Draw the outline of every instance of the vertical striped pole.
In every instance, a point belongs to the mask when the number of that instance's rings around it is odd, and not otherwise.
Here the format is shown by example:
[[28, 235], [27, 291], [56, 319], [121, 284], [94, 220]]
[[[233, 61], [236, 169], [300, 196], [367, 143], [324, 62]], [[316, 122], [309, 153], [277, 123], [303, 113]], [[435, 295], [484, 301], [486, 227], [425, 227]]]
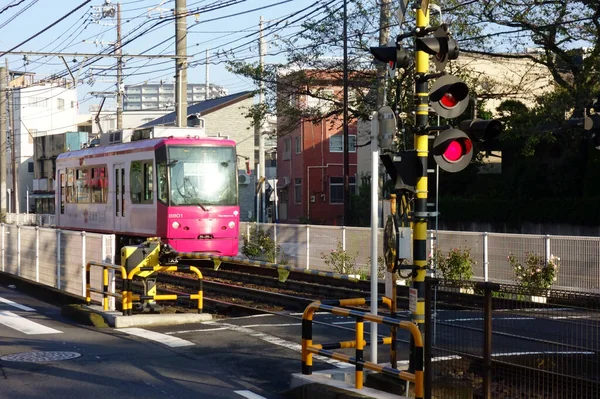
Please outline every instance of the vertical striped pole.
[[[417, 132], [415, 138], [415, 146], [422, 173], [417, 179], [416, 190], [416, 197], [414, 202], [413, 247], [415, 274], [412, 285], [417, 291], [417, 304], [416, 311], [412, 313], [412, 321], [422, 329], [424, 321], [424, 302], [426, 269], [427, 265], [427, 214], [428, 181], [427, 176], [428, 135], [424, 128], [428, 125], [429, 105], [429, 98], [428, 81], [424, 78], [429, 71], [429, 55], [422, 51], [416, 51], [415, 89], [416, 97], [416, 121]], [[416, 23], [418, 32], [429, 25], [429, 9], [417, 8]], [[414, 342], [411, 338], [411, 346], [410, 369], [414, 370], [418, 364], [423, 362], [423, 352], [415, 349]]]
[[[357, 317], [356, 322], [356, 330], [355, 334], [356, 346], [356, 355], [355, 388], [358, 389], [363, 389], [363, 371], [364, 351], [364, 322], [362, 317]], [[377, 337], [371, 337], [371, 345], [377, 345]], [[375, 363], [377, 363], [375, 359]]]

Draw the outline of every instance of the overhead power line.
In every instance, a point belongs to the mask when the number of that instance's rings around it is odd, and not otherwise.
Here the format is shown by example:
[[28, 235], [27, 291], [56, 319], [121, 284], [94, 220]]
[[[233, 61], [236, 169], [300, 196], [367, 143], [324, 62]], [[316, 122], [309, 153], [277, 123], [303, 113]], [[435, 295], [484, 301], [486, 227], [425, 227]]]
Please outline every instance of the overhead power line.
[[0, 54], [0, 58], [1, 57], [14, 50], [24, 44], [30, 41], [51, 28], [56, 25], [62, 21], [90, 2], [92, 0], [86, 0], [81, 4], [62, 17], [52, 23], [45, 28], [30, 37], [7, 51]]

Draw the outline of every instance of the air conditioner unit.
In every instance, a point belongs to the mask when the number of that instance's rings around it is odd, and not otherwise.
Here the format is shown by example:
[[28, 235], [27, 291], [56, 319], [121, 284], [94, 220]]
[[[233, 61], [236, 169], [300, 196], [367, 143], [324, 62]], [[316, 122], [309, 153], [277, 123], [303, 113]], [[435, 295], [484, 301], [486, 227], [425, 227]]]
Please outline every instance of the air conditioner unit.
[[248, 185], [250, 182], [250, 177], [247, 173], [243, 172], [238, 175], [238, 184], [241, 185]]

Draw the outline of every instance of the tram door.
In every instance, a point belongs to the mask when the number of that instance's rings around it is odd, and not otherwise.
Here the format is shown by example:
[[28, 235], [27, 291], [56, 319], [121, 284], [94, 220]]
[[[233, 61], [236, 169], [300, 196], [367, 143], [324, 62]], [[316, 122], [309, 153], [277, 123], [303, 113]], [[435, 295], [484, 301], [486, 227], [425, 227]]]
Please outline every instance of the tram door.
[[114, 227], [115, 231], [120, 231], [127, 228], [126, 221], [127, 214], [125, 208], [125, 164], [115, 164], [113, 167], [114, 177], [113, 181], [114, 189], [114, 217], [115, 225]]

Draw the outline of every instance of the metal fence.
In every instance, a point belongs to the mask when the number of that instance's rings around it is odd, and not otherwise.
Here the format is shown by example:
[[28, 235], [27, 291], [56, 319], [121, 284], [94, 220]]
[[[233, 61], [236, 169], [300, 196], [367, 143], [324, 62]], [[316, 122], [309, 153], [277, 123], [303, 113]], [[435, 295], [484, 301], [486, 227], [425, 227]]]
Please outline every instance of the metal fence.
[[[507, 283], [514, 282], [515, 275], [507, 258], [512, 253], [519, 261], [524, 262], [529, 252], [547, 259], [552, 255], [561, 259], [554, 288], [600, 293], [600, 237], [534, 235], [451, 231], [430, 231], [428, 235], [428, 246], [431, 255], [436, 245], [444, 254], [454, 248], [469, 249], [475, 262], [473, 279], [477, 281], [493, 281]], [[360, 227], [272, 224], [241, 223], [240, 252], [243, 244], [243, 238], [250, 236], [252, 230], [257, 227], [267, 232], [280, 248], [278, 259], [287, 258], [289, 263], [298, 267], [328, 270], [322, 256], [336, 249], [338, 242], [349, 255], [356, 256], [356, 266], [368, 274], [370, 270], [371, 229]], [[383, 229], [379, 229], [378, 240], [378, 256], [382, 256]]]
[[55, 221], [57, 217], [53, 214], [25, 214], [7, 213], [4, 218], [4, 222], [8, 224], [24, 225], [33, 226], [47, 227], [51, 227], [56, 225]]
[[[80, 232], [68, 231], [32, 226], [0, 224], [0, 271], [62, 290], [76, 295], [85, 296], [85, 266], [88, 261], [107, 262], [112, 263], [115, 246], [115, 236]], [[101, 270], [92, 270], [91, 278], [95, 285], [102, 283]]]
[[[426, 384], [432, 397], [441, 399], [448, 398], [494, 397], [507, 398], [600, 398], [600, 298], [594, 295], [554, 290], [550, 293], [554, 304], [538, 302], [517, 286], [491, 283], [456, 282], [442, 281], [438, 284], [431, 278], [426, 283], [426, 319], [425, 330]], [[461, 290], [468, 293], [458, 300], [455, 293], [451, 296], [449, 292]]]

